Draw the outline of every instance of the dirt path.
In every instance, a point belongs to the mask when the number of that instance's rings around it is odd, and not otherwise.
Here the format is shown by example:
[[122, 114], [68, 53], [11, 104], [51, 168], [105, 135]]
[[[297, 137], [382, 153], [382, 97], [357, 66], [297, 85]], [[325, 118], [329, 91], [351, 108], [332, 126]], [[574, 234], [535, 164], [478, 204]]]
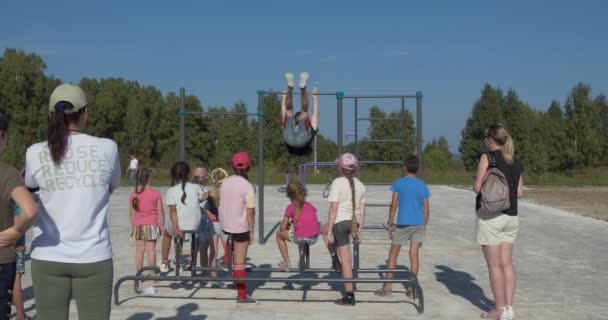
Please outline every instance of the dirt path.
[[608, 187], [539, 187], [533, 186], [525, 191], [525, 199], [532, 202], [558, 208], [567, 211], [608, 221]]

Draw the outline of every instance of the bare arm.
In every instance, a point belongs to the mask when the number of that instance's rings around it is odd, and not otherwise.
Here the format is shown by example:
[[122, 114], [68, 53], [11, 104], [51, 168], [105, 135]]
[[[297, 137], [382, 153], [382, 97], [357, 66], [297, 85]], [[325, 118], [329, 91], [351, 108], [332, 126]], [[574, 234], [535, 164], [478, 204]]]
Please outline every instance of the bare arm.
[[288, 230], [288, 228], [289, 218], [286, 216], [285, 215], [280, 225], [280, 231], [284, 231]]
[[164, 233], [165, 227], [165, 216], [164, 209], [162, 201], [162, 199], [159, 199], [157, 202], [157, 209], [158, 219], [161, 231], [161, 234]]
[[210, 195], [210, 191], [208, 191], [204, 193], [200, 196], [200, 200], [201, 202], [204, 201], [208, 200], [208, 199]]
[[481, 189], [482, 180], [486, 173], [488, 168], [489, 162], [488, 158], [486, 154], [482, 154], [480, 158], [476, 173], [474, 187], [473, 185], [473, 190], [477, 193], [479, 193]]
[[394, 221], [397, 210], [398, 202], [398, 194], [397, 192], [393, 192], [391, 203], [389, 209], [389, 217], [387, 222], [388, 230], [388, 235], [391, 240], [395, 229], [394, 225]]
[[519, 198], [523, 197], [524, 193], [524, 186], [523, 179], [523, 175], [521, 175], [519, 180], [517, 194], [518, 198]]
[[285, 104], [286, 96], [286, 91], [284, 91], [282, 92], [281, 109], [281, 125], [282, 127], [285, 121], [286, 109], [286, 102]]
[[25, 186], [18, 186], [11, 193], [11, 197], [21, 209], [21, 214], [16, 221], [13, 226], [1, 232], [0, 233], [0, 247], [5, 247], [14, 244], [34, 223], [38, 215], [38, 206]]
[[334, 225], [337, 214], [338, 208], [338, 202], [331, 202], [330, 205], [328, 217], [328, 228], [327, 233], [331, 243], [333, 243], [333, 225]]
[[318, 109], [318, 98], [317, 91], [315, 90], [310, 94], [312, 95], [313, 107], [313, 114], [311, 120], [311, 125], [313, 129], [318, 130], [318, 114], [319, 116]]
[[178, 220], [177, 216], [176, 205], [171, 205], [169, 206], [170, 210], [170, 217], [172, 224], [174, 235], [179, 238], [183, 238], [183, 233], [179, 227]]
[[135, 218], [136, 212], [133, 206], [133, 205], [132, 201], [129, 205], [130, 209], [130, 217], [131, 227], [135, 227]]
[[366, 205], [364, 201], [363, 200], [360, 204], [360, 211], [359, 226], [357, 236], [357, 238], [360, 242], [362, 239], [362, 231], [364, 227], [365, 217], [365, 213]]
[[249, 226], [250, 238], [250, 243], [251, 245], [254, 241], [254, 237], [255, 217], [255, 208], [248, 208], [246, 209], [247, 215], [247, 221]]
[[423, 203], [424, 221], [425, 230], [427, 227], [430, 215], [430, 209], [429, 200], [430, 199], [426, 198]]

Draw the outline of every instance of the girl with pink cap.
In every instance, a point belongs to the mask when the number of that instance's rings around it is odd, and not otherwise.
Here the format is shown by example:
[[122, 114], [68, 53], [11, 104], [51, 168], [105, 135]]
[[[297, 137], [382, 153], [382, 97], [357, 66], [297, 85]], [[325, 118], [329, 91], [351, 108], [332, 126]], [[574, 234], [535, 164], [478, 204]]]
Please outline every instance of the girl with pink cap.
[[[333, 181], [328, 198], [330, 203], [328, 223], [323, 226], [322, 231], [323, 236], [332, 257], [332, 267], [337, 271], [341, 271], [344, 278], [353, 278], [352, 267], [350, 241], [350, 236], [353, 235], [356, 241], [361, 241], [362, 237], [361, 232], [363, 228], [365, 216], [365, 186], [355, 175], [358, 164], [356, 157], [350, 153], [346, 153], [341, 155], [337, 161], [337, 165], [340, 172], [341, 176]], [[352, 306], [356, 304], [352, 283], [345, 283], [345, 296], [335, 302], [339, 305]]]

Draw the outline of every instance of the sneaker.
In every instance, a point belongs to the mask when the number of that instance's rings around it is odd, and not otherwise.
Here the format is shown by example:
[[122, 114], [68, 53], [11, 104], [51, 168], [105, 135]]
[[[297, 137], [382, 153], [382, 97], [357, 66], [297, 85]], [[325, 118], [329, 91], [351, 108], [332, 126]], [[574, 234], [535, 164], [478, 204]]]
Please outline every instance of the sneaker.
[[514, 311], [512, 306], [505, 306], [504, 310], [501, 316], [500, 315], [500, 320], [513, 320], [515, 319], [514, 315]]
[[341, 272], [341, 265], [340, 260], [336, 257], [338, 256], [333, 256], [332, 259], [332, 269], [336, 272]]
[[355, 306], [356, 304], [356, 302], [354, 296], [346, 296], [342, 298], [335, 301], [335, 304], [343, 306]]
[[278, 265], [279, 265], [279, 267], [283, 269], [283, 271], [289, 272], [291, 271], [291, 267], [290, 262], [281, 261]]
[[218, 260], [217, 263], [218, 268], [219, 268], [224, 271], [229, 271], [228, 265], [225, 265], [223, 260]]
[[155, 287], [154, 286], [150, 286], [152, 287], [149, 287], [143, 290], [143, 293], [146, 294], [150, 295], [157, 294], [157, 291]]
[[162, 261], [159, 267], [161, 273], [168, 273], [170, 270], [169, 266], [169, 262], [168, 261], [164, 261], [163, 263]]
[[257, 300], [249, 296], [245, 297], [247, 298], [238, 298], [237, 296], [237, 304], [258, 304]]
[[306, 72], [301, 72], [300, 74], [299, 87], [302, 89], [306, 87], [306, 84], [309, 77], [309, 74]]
[[506, 312], [506, 308], [502, 307], [504, 308], [494, 309], [490, 311], [486, 312], [485, 312], [481, 314], [481, 318], [492, 319], [501, 319], [503, 318], [503, 314]]
[[286, 72], [288, 73], [285, 73], [285, 77], [287, 84], [289, 88], [293, 88], [295, 84], [294, 78], [295, 78], [294, 74], [290, 72]]
[[377, 290], [373, 293], [377, 296], [389, 298], [393, 297], [392, 296], [392, 292], [391, 290], [387, 290], [383, 288], [381, 288]]

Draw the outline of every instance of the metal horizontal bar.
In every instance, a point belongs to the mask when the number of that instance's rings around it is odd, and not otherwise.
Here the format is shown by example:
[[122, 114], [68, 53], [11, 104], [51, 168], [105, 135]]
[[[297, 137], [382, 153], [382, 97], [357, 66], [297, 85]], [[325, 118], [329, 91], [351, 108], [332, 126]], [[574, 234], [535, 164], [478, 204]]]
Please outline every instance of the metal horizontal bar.
[[360, 140], [356, 140], [359, 142], [402, 142], [405, 140], [401, 139], [364, 139]]
[[385, 185], [387, 186], [392, 185], [392, 182], [388, 182], [372, 183], [366, 182], [365, 185]]
[[[264, 90], [263, 95], [280, 95], [284, 93], [281, 91], [272, 90], [270, 91], [265, 91]], [[333, 96], [335, 97], [337, 92], [317, 92], [316, 95], [321, 96]], [[301, 93], [298, 88], [294, 90], [296, 91], [292, 91], [292, 95], [301, 95]], [[308, 95], [312, 95], [312, 91], [307, 91], [306, 94]]]
[[[119, 279], [118, 282], [131, 281], [139, 281], [143, 280], [148, 281], [177, 282], [175, 281], [215, 281], [238, 282], [292, 282], [321, 283], [413, 283], [418, 282], [414, 279], [404, 279], [368, 278], [354, 278], [350, 279], [338, 278], [274, 278], [270, 277], [266, 278], [262, 277], [247, 277], [243, 278], [229, 277], [191, 276], [126, 276]], [[392, 270], [388, 271], [375, 271], [378, 272], [389, 272], [394, 273], [398, 270]]]
[[361, 121], [374, 121], [379, 120], [377, 121], [388, 120], [401, 120], [405, 119], [401, 117], [397, 118], [392, 118], [388, 117], [390, 118], [359, 118], [356, 120]]
[[223, 115], [240, 116], [259, 116], [259, 114], [257, 113], [249, 113], [229, 112], [181, 112], [181, 114], [196, 114], [204, 116], [219, 116]]
[[345, 95], [344, 98], [348, 98], [355, 99], [353, 98], [362, 99], [385, 99], [406, 98], [416, 98], [416, 95]]
[[[370, 204], [366, 203], [365, 206], [368, 207], [388, 207], [391, 205], [389, 204]], [[375, 228], [371, 228], [369, 229], [373, 229]], [[366, 229], [365, 227], [364, 229]]]
[[[332, 273], [336, 270], [329, 268], [308, 268], [302, 271], [298, 268], [294, 266], [290, 271], [285, 271], [281, 268], [261, 268], [253, 267], [246, 268], [246, 272], [256, 273], [254, 272], [277, 273], [299, 273], [303, 274], [316, 273]], [[387, 272], [403, 274], [408, 274], [413, 275], [412, 271], [401, 269], [395, 269], [391, 270], [385, 269], [371, 269], [368, 268], [364, 269], [352, 270], [359, 273], [383, 273]], [[189, 268], [181, 269], [184, 271], [217, 271], [219, 272], [224, 270], [218, 268], [206, 267], [196, 267], [193, 269]], [[386, 227], [377, 227], [375, 228], [363, 228], [366, 229], [386, 229]]]
[[364, 161], [359, 161], [360, 164], [400, 164], [403, 162], [401, 161], [383, 161], [377, 160], [379, 161], [373, 160], [362, 160]]

